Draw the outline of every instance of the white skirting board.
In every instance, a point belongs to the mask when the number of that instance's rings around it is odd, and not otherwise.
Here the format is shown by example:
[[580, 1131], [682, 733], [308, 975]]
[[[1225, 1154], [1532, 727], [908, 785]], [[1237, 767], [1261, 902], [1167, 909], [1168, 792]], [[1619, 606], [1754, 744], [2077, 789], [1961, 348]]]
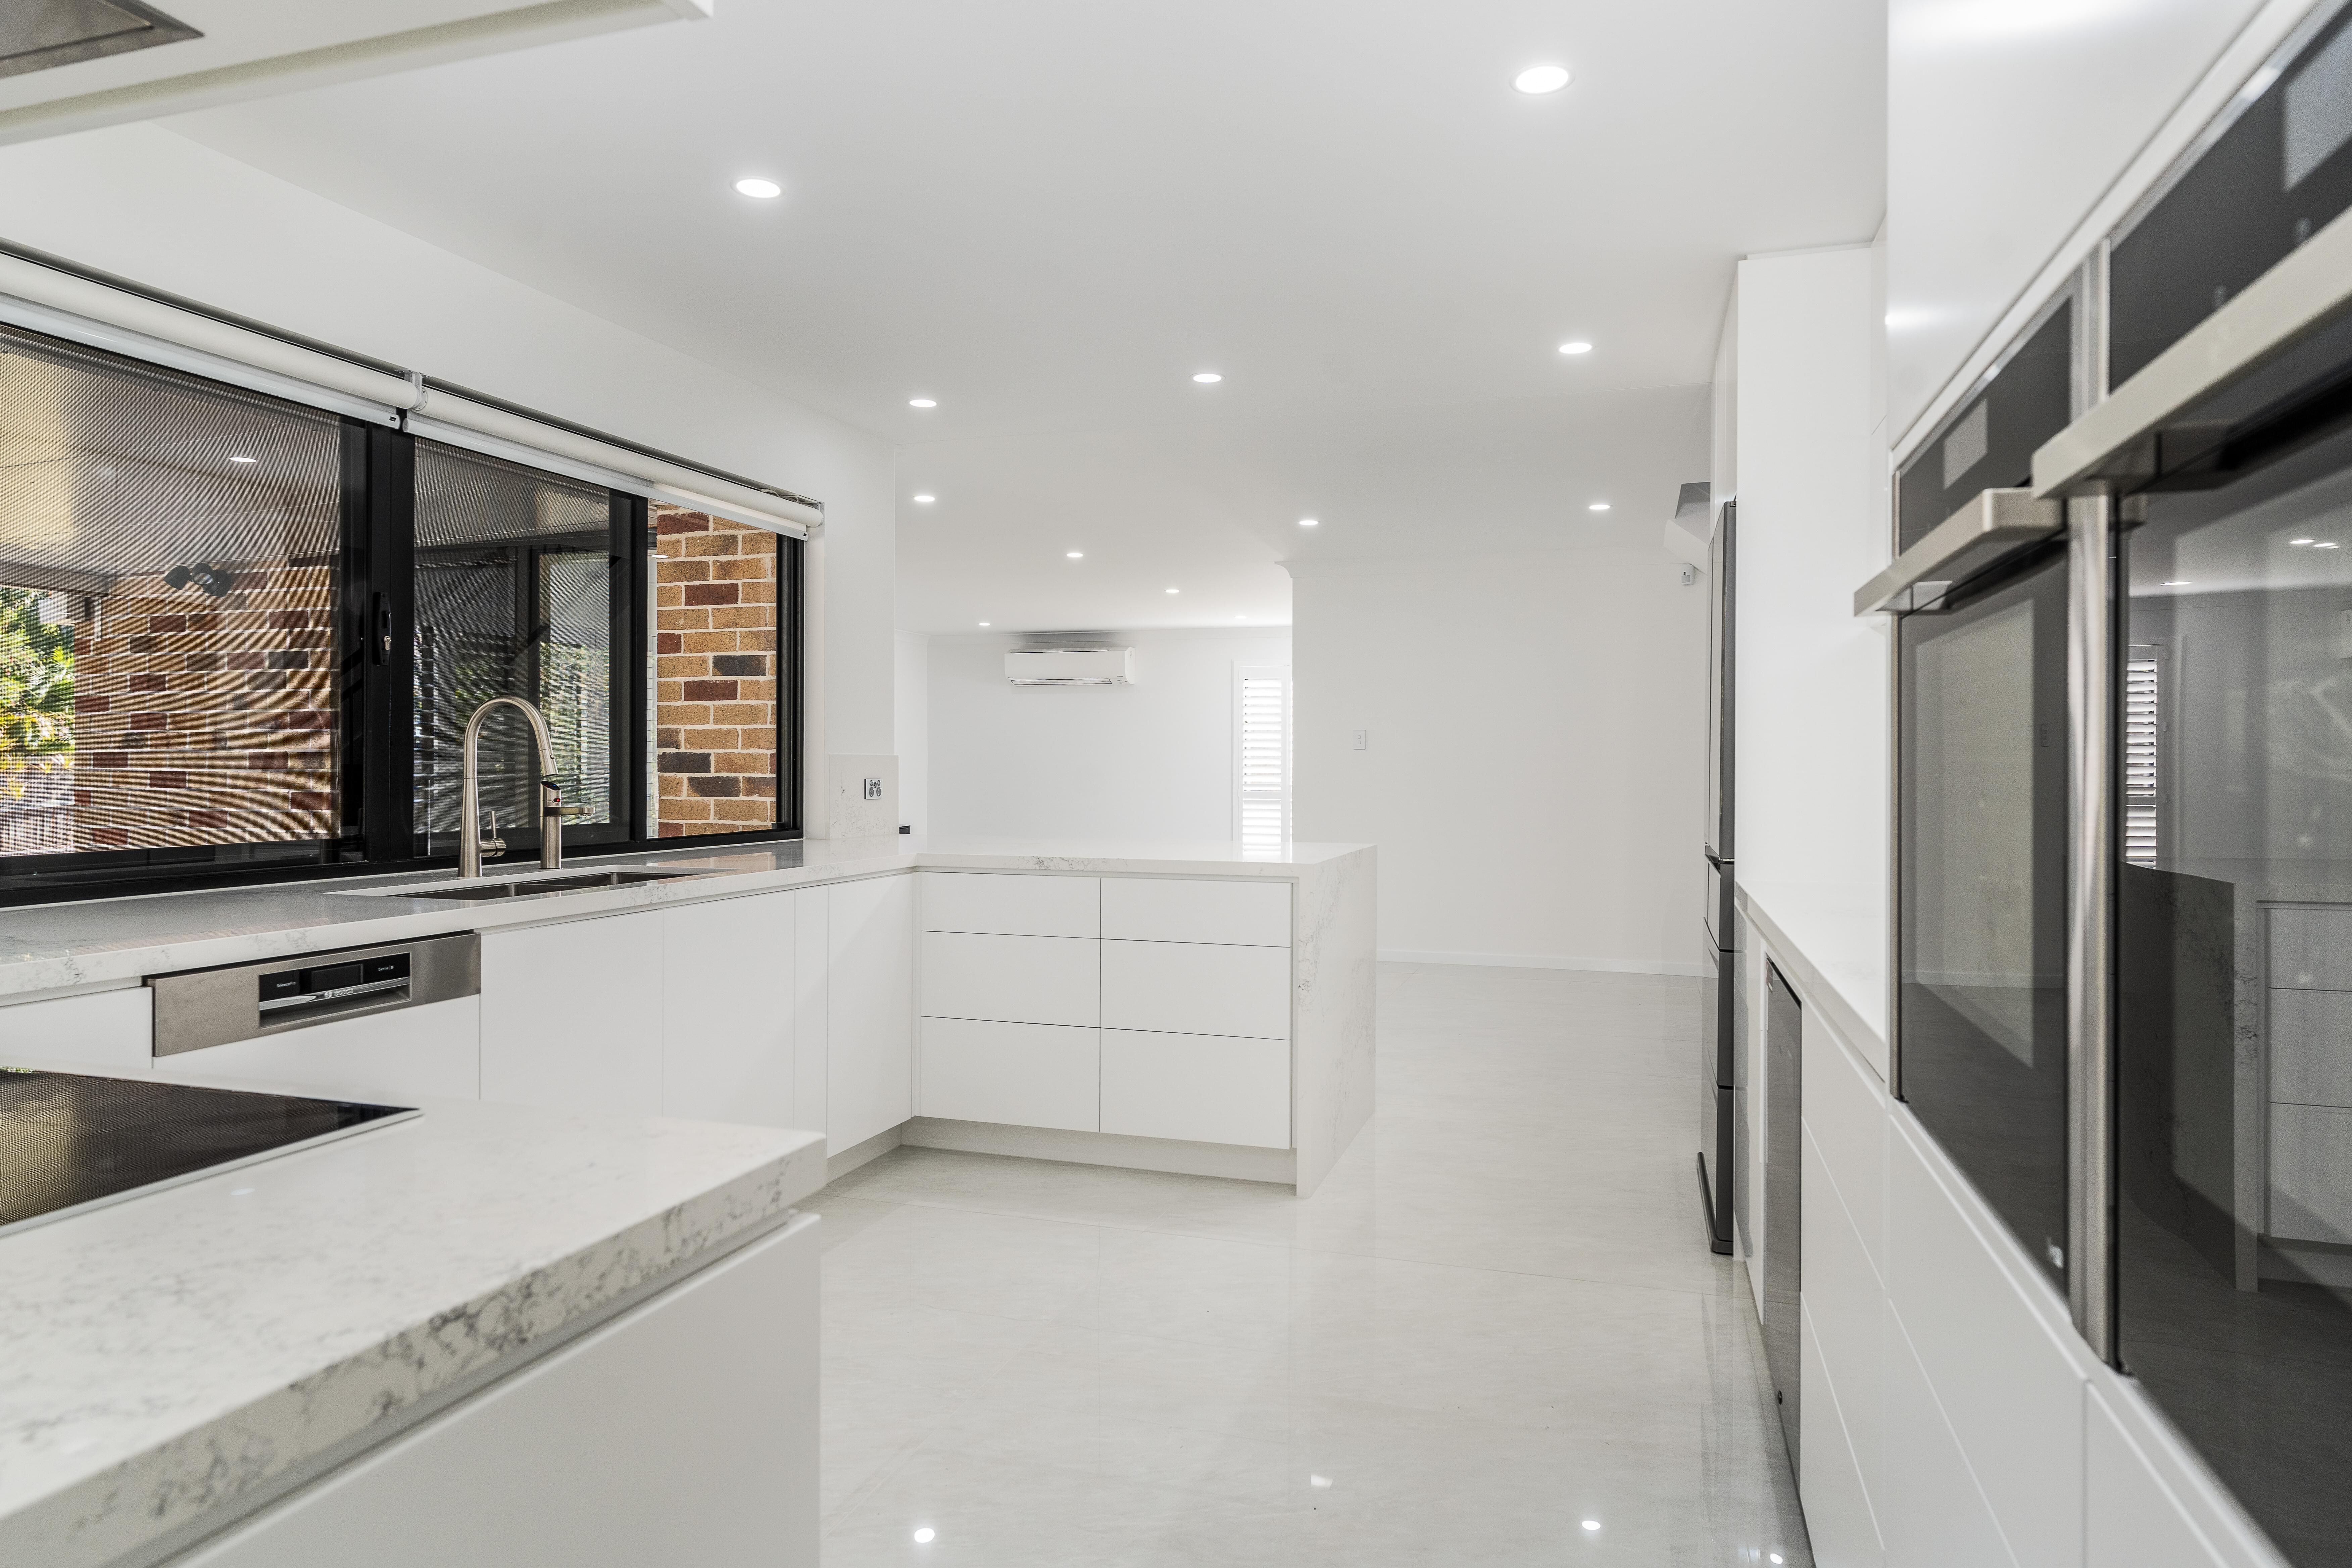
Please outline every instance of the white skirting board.
[[1292, 1184], [1297, 1181], [1296, 1153], [1290, 1151], [1103, 1133], [965, 1121], [918, 1116], [897, 1130], [906, 1145], [1142, 1170]]
[[904, 1124], [887, 1130], [828, 1157], [826, 1163], [826, 1181], [831, 1183], [901, 1145]]
[[1648, 960], [1412, 950], [1380, 950], [1379, 962], [1545, 969], [1701, 977], [1708, 972], [1706, 966], [1696, 961]]

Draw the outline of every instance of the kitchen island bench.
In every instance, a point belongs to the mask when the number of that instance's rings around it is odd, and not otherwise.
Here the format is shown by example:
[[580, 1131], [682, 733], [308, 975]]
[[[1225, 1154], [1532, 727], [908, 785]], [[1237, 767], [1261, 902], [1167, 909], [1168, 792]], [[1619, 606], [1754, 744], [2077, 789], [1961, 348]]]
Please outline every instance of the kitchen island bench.
[[422, 1114], [0, 1235], [0, 1563], [46, 1568], [275, 1568], [561, 1563], [614, 1568], [658, 1562], [815, 1564], [817, 1532], [817, 1220], [793, 1206], [824, 1181], [818, 1134], [467, 1101], [426, 1101]]

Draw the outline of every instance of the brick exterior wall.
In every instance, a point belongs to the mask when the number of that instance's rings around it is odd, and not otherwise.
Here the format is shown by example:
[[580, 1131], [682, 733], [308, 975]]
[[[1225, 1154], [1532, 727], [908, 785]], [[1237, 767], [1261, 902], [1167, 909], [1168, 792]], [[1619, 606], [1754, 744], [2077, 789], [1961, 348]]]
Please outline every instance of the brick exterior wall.
[[779, 542], [775, 534], [702, 513], [658, 506], [650, 510], [657, 535], [656, 756], [658, 833], [663, 837], [751, 831], [778, 825]]
[[88, 621], [76, 626], [75, 847], [80, 848], [149, 847], [334, 837], [339, 828], [332, 560], [314, 557], [236, 566], [230, 594], [217, 600], [194, 590], [173, 592], [156, 575], [115, 580], [95, 630]]

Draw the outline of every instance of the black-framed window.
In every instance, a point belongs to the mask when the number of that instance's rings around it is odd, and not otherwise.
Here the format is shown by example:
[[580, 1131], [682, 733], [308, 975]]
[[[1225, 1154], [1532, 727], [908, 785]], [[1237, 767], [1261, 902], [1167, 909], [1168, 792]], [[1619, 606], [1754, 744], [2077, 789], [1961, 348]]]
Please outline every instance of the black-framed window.
[[[564, 798], [590, 809], [566, 826], [568, 850], [614, 852], [694, 834], [731, 840], [797, 837], [801, 542], [698, 513], [652, 516], [642, 498], [15, 330], [0, 330], [0, 905], [444, 864], [455, 859], [460, 741], [474, 706], [496, 694], [529, 698], [547, 715]], [[518, 716], [499, 714], [484, 728], [482, 803], [517, 867], [537, 856], [537, 755]], [[692, 682], [660, 659], [700, 659]]]

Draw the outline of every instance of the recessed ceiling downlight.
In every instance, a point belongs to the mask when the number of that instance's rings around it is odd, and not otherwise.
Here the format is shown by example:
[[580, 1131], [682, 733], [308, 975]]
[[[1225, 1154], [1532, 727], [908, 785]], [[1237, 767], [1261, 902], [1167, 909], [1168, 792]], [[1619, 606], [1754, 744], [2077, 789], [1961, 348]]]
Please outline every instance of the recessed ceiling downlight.
[[1179, 588], [1171, 586], [1166, 589], [1165, 594], [1172, 595], [1181, 593]]
[[229, 459], [232, 463], [246, 464], [253, 464], [258, 462], [257, 458], [250, 456], [234, 455]]
[[1589, 342], [1579, 340], [1572, 340], [1562, 343], [1558, 347], [1560, 354], [1573, 356], [1591, 353], [1593, 345]]
[[1319, 519], [1313, 517], [1306, 517], [1298, 520], [1298, 526], [1310, 529], [1319, 526]]
[[927, 505], [934, 503], [937, 499], [934, 495], [928, 493], [915, 494], [911, 499], [914, 503]]
[[1605, 501], [1597, 501], [1589, 504], [1588, 510], [1598, 513], [1610, 511], [1611, 504]]
[[1515, 89], [1523, 94], [1542, 95], [1558, 91], [1569, 84], [1571, 79], [1570, 71], [1565, 68], [1552, 63], [1528, 68], [1516, 76], [1513, 82]]
[[1223, 378], [1221, 374], [1213, 372], [1204, 371], [1193, 374], [1192, 378], [1194, 383], [1202, 384], [1213, 384], [1221, 382]]
[[1078, 551], [1070, 551], [1066, 552], [1066, 559], [1076, 560], [1083, 559], [1083, 552]]
[[764, 200], [779, 197], [782, 188], [777, 182], [761, 177], [746, 177], [734, 182], [734, 190], [744, 196]]
[[931, 409], [937, 406], [937, 400], [927, 397], [916, 397], [908, 399], [908, 406], [918, 409]]

